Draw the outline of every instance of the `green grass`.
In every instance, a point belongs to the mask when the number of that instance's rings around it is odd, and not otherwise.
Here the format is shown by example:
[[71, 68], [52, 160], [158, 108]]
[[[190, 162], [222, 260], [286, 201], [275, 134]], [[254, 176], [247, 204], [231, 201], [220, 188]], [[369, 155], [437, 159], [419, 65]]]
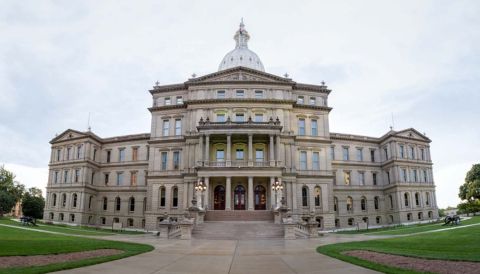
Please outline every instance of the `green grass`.
[[[37, 226], [27, 226], [31, 228], [48, 231], [57, 232], [68, 234], [80, 235], [91, 236], [106, 236], [118, 234], [144, 234], [144, 232], [136, 231], [119, 231], [113, 232], [107, 229], [97, 229], [92, 227], [82, 226], [73, 226], [53, 224], [44, 224], [37, 221]], [[0, 218], [0, 224], [5, 224], [19, 226], [24, 227], [19, 222], [15, 221], [5, 218]]]
[[[456, 229], [411, 236], [398, 237], [394, 238], [336, 244], [317, 247], [317, 251], [323, 254], [358, 265], [379, 271], [390, 273], [417, 273], [414, 271], [404, 270], [387, 266], [348, 256], [341, 253], [350, 250], [366, 250], [384, 253], [424, 258], [450, 260], [473, 261], [480, 262], [480, 225], [465, 227]], [[480, 217], [476, 217], [469, 220], [469, 224], [480, 223]], [[448, 228], [445, 226], [439, 228]]]
[[153, 250], [152, 246], [141, 244], [102, 240], [53, 234], [0, 226], [0, 241], [1, 245], [0, 252], [0, 256], [27, 255], [37, 255], [65, 253], [83, 251], [101, 249], [117, 249], [125, 252], [117, 255], [93, 258], [71, 262], [67, 262], [52, 264], [46, 266], [32, 267], [0, 268], [0, 274], [7, 273], [43, 273], [65, 269], [69, 269], [118, 259], [135, 255]]

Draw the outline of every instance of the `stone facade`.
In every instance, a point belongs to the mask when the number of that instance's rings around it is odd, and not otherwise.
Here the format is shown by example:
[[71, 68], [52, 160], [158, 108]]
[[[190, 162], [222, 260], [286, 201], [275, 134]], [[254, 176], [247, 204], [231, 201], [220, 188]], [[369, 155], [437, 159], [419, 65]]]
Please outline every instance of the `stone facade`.
[[[83, 132], [69, 129], [53, 139], [44, 219], [62, 222], [109, 226], [114, 222], [122, 222], [124, 227], [158, 230], [158, 223], [167, 218], [182, 219], [194, 197], [205, 210], [274, 210], [282, 196], [294, 219], [316, 218], [322, 229], [352, 226], [364, 220], [373, 226], [433, 219], [438, 217], [429, 145], [431, 140], [413, 128], [399, 131], [391, 130], [380, 138], [330, 132], [328, 97], [331, 91], [324, 85], [300, 84], [289, 78], [274, 75], [248, 67], [233, 67], [203, 76], [192, 78], [181, 84], [155, 86], [151, 91], [152, 105], [149, 109], [152, 116], [151, 133], [107, 138], [102, 138], [89, 131]], [[196, 192], [194, 186], [200, 182], [207, 187], [205, 193]], [[275, 195], [272, 187], [277, 181], [284, 187]]]

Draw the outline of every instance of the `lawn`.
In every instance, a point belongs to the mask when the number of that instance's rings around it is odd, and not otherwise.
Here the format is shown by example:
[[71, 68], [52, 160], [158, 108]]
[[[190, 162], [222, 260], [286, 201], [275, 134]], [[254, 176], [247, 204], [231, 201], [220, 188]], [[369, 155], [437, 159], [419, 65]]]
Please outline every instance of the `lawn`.
[[[355, 264], [379, 271], [390, 273], [417, 273], [411, 271], [403, 270], [374, 263], [345, 255], [341, 253], [350, 250], [366, 250], [392, 254], [434, 259], [473, 261], [480, 262], [480, 225], [475, 225], [456, 229], [411, 236], [405, 236], [393, 238], [358, 242], [352, 242], [322, 246], [318, 247], [317, 251], [323, 254], [333, 257]], [[463, 224], [464, 226], [468, 224], [480, 223], [480, 217], [476, 217]], [[445, 226], [440, 228], [449, 228]]]
[[[43, 224], [38, 222], [36, 226], [28, 226], [31, 228], [48, 231], [57, 232], [68, 234], [82, 235], [89, 236], [105, 236], [117, 234], [144, 234], [144, 232], [132, 231], [123, 231], [113, 232], [107, 229], [98, 229], [90, 227], [82, 226], [55, 225], [53, 224]], [[18, 226], [22, 226], [19, 222], [15, 221], [5, 218], [0, 218], [0, 224], [5, 224]]]
[[79, 267], [123, 258], [153, 250], [152, 246], [141, 244], [102, 240], [53, 234], [0, 226], [0, 241], [1, 245], [0, 252], [0, 256], [27, 255], [39, 255], [65, 253], [83, 251], [101, 249], [116, 249], [125, 251], [121, 254], [103, 257], [99, 257], [71, 262], [59, 263], [36, 267], [10, 268], [0, 268], [0, 273], [44, 273], [54, 271]]

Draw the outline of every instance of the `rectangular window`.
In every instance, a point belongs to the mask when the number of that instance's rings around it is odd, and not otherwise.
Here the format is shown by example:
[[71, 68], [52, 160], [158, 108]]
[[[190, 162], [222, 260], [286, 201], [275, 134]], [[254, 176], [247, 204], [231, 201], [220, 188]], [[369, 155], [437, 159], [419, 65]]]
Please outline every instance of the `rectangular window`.
[[68, 181], [68, 170], [65, 170], [64, 173], [64, 183], [67, 183]]
[[403, 182], [407, 182], [407, 173], [406, 169], [401, 169], [402, 178]]
[[236, 159], [239, 160], [244, 160], [244, 150], [242, 149], [236, 149]]
[[222, 99], [225, 98], [225, 92], [224, 90], [221, 90], [217, 91], [217, 97], [218, 99]]
[[318, 136], [318, 125], [317, 120], [311, 120], [311, 135], [314, 136]]
[[256, 158], [256, 162], [263, 162], [264, 160], [264, 151], [261, 149], [256, 149], [255, 156]]
[[255, 97], [256, 99], [260, 99], [263, 98], [263, 91], [261, 90], [256, 90], [255, 93]]
[[170, 124], [169, 122], [171, 121], [167, 120], [163, 120], [163, 136], [169, 136], [169, 126], [170, 128], [169, 124]]
[[216, 119], [217, 122], [225, 122], [225, 114], [221, 113], [223, 114], [217, 114]]
[[375, 150], [372, 149], [370, 150], [371, 162], [375, 162]]
[[360, 172], [358, 173], [359, 177], [359, 184], [361, 185], [365, 185], [365, 176], [364, 172]]
[[313, 166], [312, 166], [314, 170], [320, 170], [319, 153], [320, 152], [313, 152], [312, 163]]
[[412, 173], [414, 182], [417, 182], [418, 180], [417, 174], [417, 170], [413, 170]]
[[107, 155], [106, 154], [107, 158], [106, 156], [106, 162], [109, 163], [111, 162], [111, 150], [106, 151]]
[[75, 171], [75, 182], [79, 182], [80, 175], [80, 171], [81, 170], [77, 169]]
[[411, 159], [415, 159], [414, 147], [412, 146], [410, 146], [409, 149], [409, 158]]
[[244, 98], [244, 90], [236, 90], [236, 97], [239, 98]]
[[263, 114], [255, 114], [255, 122], [263, 122]]
[[137, 171], [133, 171], [131, 172], [130, 185], [132, 186], [136, 186], [137, 184]]
[[298, 120], [298, 126], [299, 132], [298, 134], [302, 136], [306, 135], [305, 134], [305, 119], [302, 118]]
[[57, 149], [57, 155], [56, 153], [57, 159], [57, 161], [60, 161], [61, 157], [61, 150], [59, 149]]
[[336, 147], [332, 146], [330, 148], [330, 158], [331, 160], [335, 160], [335, 148]]
[[181, 123], [181, 119], [176, 119], [175, 122], [175, 134], [176, 136], [180, 136], [182, 133]]
[[55, 171], [54, 174], [54, 182], [55, 184], [58, 183], [58, 171]]
[[95, 172], [92, 172], [91, 177], [90, 184], [93, 185], [95, 176]]
[[108, 185], [109, 181], [109, 173], [105, 173], [104, 176], [104, 181], [105, 185]]
[[176, 99], [176, 104], [178, 105], [183, 104], [183, 97], [181, 96], [177, 96]]
[[348, 161], [349, 159], [349, 148], [347, 147], [343, 147], [343, 159], [344, 161]]
[[363, 149], [361, 148], [357, 148], [357, 161], [363, 161]]
[[307, 170], [307, 155], [306, 151], [301, 151], [300, 154], [300, 169], [303, 170]]
[[97, 149], [95, 148], [93, 152], [93, 161], [97, 161], [96, 160]]
[[316, 98], [314, 97], [310, 97], [309, 104], [312, 105], [316, 105]]
[[165, 105], [171, 105], [171, 101], [170, 97], [165, 97], [164, 101]]
[[167, 170], [167, 152], [161, 152], [161, 170]]
[[384, 151], [385, 159], [388, 160], [389, 159], [388, 154], [388, 150], [385, 146]]
[[428, 171], [424, 170], [423, 171], [424, 182], [427, 182], [427, 178], [428, 180], [427, 176], [427, 172]]
[[67, 159], [65, 160], [70, 160], [71, 152], [71, 148], [69, 148], [71, 147], [67, 148], [67, 158], [66, 156]]
[[344, 171], [344, 181], [345, 185], [350, 185], [350, 172], [348, 171]]
[[377, 185], [377, 174], [376, 173], [372, 173], [372, 177], [373, 185]]
[[119, 151], [119, 162], [124, 162], [125, 160], [125, 148], [120, 148]]
[[225, 159], [225, 155], [224, 150], [217, 150], [216, 153], [216, 160], [220, 162], [223, 162]]
[[81, 158], [81, 153], [83, 145], [82, 147], [82, 145], [78, 145], [77, 148], [77, 153], [76, 158], [79, 159]]
[[425, 160], [425, 149], [422, 148], [421, 150], [420, 148], [421, 160]]
[[387, 173], [387, 181], [389, 185], [391, 183], [390, 178], [390, 174], [387, 170], [386, 175]]
[[404, 150], [404, 146], [402, 145], [399, 146], [400, 152], [400, 158], [405, 158]]
[[124, 178], [122, 177], [124, 176], [123, 172], [118, 172], [117, 175], [117, 183], [116, 181], [117, 186], [123, 185]]
[[177, 170], [180, 168], [180, 152], [178, 151], [174, 151], [173, 154], [173, 167], [176, 171]]
[[304, 96], [298, 96], [297, 99], [297, 104], [304, 104]]
[[246, 121], [244, 119], [244, 114], [242, 113], [237, 113], [236, 116], [236, 122], [242, 122]]
[[132, 150], [132, 161], [137, 161], [138, 159], [138, 147], [133, 147]]

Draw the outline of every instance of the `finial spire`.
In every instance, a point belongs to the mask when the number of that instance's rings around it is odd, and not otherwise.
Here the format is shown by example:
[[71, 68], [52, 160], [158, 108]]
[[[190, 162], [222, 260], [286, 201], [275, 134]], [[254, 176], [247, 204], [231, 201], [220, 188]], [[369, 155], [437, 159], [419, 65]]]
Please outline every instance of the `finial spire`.
[[239, 26], [239, 30], [236, 33], [234, 37], [234, 39], [236, 42], [236, 48], [248, 48], [248, 41], [250, 38], [249, 34], [248, 33], [245, 28], [244, 22], [242, 16], [241, 21]]

